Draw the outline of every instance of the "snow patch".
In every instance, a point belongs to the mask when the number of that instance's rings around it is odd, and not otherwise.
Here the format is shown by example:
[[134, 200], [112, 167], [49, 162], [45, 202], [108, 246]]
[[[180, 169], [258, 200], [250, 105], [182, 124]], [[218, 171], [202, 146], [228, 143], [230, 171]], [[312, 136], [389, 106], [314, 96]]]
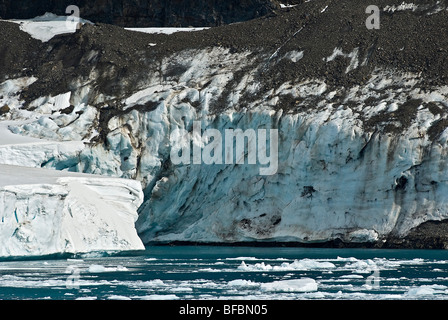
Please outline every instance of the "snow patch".
[[289, 4], [284, 4], [280, 3], [280, 7], [283, 9], [284, 8], [292, 8], [298, 5], [296, 3], [295, 5]]
[[383, 8], [383, 11], [389, 12], [402, 11], [409, 10], [413, 11], [417, 10], [418, 6], [418, 5], [411, 3], [402, 2], [401, 4], [397, 6], [395, 5], [390, 6], [388, 5]]
[[341, 48], [335, 48], [333, 52], [329, 57], [323, 59], [327, 62], [333, 61], [336, 57], [341, 56], [345, 58], [350, 58], [350, 62], [348, 67], [346, 69], [345, 73], [348, 73], [353, 70], [357, 68], [359, 64], [358, 56], [359, 50], [359, 48], [356, 48], [351, 52], [347, 54], [343, 52]]
[[[127, 30], [131, 31], [147, 33], [152, 34], [164, 34], [169, 35], [178, 32], [191, 32], [205, 30], [210, 28], [208, 27], [150, 27], [148, 28], [124, 28]], [[154, 44], [149, 44], [152, 45], [156, 45]]]
[[294, 51], [296, 50], [289, 52], [286, 54], [285, 54], [284, 58], [288, 59], [295, 63], [302, 59], [304, 55], [304, 51]]
[[68, 21], [68, 16], [58, 16], [54, 14], [50, 13], [46, 13], [45, 15], [36, 17], [32, 19], [24, 20], [11, 20], [11, 21], [19, 24], [21, 30], [28, 33], [34, 38], [43, 42], [47, 42], [57, 35], [75, 33], [80, 26], [80, 24], [89, 23], [91, 24], [91, 22], [83, 19], [79, 19], [79, 23], [73, 23]]

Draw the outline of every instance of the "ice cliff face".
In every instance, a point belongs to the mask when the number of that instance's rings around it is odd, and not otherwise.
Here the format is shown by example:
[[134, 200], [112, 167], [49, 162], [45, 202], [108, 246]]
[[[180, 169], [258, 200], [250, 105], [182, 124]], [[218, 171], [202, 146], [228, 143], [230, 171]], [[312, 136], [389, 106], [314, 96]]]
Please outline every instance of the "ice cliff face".
[[[355, 86], [346, 90], [343, 99], [347, 104], [331, 103], [338, 91], [330, 91], [321, 81], [310, 81], [295, 85], [285, 84], [278, 90], [260, 98], [247, 107], [248, 111], [241, 111], [230, 108], [217, 116], [208, 113], [207, 90], [202, 95], [192, 88], [183, 88], [177, 93], [172, 88], [162, 92], [158, 86], [145, 89], [147, 94], [143, 99], [159, 100], [162, 95], [171, 98], [159, 102], [155, 111], [143, 113], [133, 111], [126, 115], [111, 119], [109, 126], [111, 131], [107, 136], [109, 151], [100, 145], [82, 152], [82, 171], [137, 177], [145, 182], [147, 199], [141, 210], [137, 226], [145, 241], [206, 241], [213, 242], [267, 240], [309, 242], [341, 238], [345, 241], [363, 242], [384, 239], [391, 233], [403, 236], [412, 228], [427, 220], [442, 220], [447, 218], [446, 195], [446, 152], [443, 147], [447, 137], [443, 130], [435, 126], [444, 120], [438, 111], [446, 97], [448, 87], [441, 87], [425, 93], [418, 87], [418, 78], [412, 75], [391, 75], [383, 72], [373, 76], [364, 87]], [[179, 126], [190, 128], [193, 120], [203, 121], [203, 128], [213, 128], [223, 132], [228, 128], [266, 128], [279, 130], [279, 165], [277, 174], [270, 176], [259, 176], [259, 165], [203, 165], [174, 166], [170, 164], [168, 134]], [[305, 110], [290, 114], [273, 108], [285, 96], [294, 101], [312, 98], [317, 107], [313, 114]], [[96, 164], [98, 158], [108, 158], [107, 164], [117, 163], [112, 172], [110, 165], [100, 169]], [[212, 83], [226, 80], [225, 74], [212, 78]], [[236, 91], [230, 104], [237, 105], [240, 92]], [[388, 126], [383, 132], [375, 131], [384, 121]], [[144, 142], [140, 149], [133, 147], [133, 140]], [[381, 102], [370, 105], [368, 101], [380, 96]], [[413, 117], [407, 124], [404, 117]], [[196, 98], [200, 106], [193, 107]], [[199, 53], [197, 62], [203, 61]], [[245, 61], [239, 57], [234, 61]], [[184, 97], [192, 97], [192, 102]]]
[[[79, 254], [97, 252], [113, 252], [145, 249], [136, 231], [137, 210], [144, 200], [140, 183], [132, 180], [116, 179], [98, 176], [43, 169], [44, 166], [60, 169], [66, 169], [79, 163], [79, 154], [84, 148], [84, 143], [80, 141], [57, 142], [51, 139], [45, 140], [17, 135], [8, 130], [9, 126], [33, 121], [33, 117], [28, 113], [22, 114], [17, 106], [19, 102], [15, 93], [36, 80], [20, 78], [14, 81], [7, 81], [2, 84], [3, 100], [12, 111], [17, 107], [19, 121], [0, 121], [0, 257], [37, 256], [55, 254]], [[49, 101], [64, 107], [64, 97]], [[32, 117], [25, 121], [26, 116]]]
[[[327, 242], [339, 239], [347, 243], [376, 243], [380, 245], [403, 238], [428, 221], [443, 221], [448, 218], [447, 151], [447, 109], [446, 60], [442, 54], [448, 47], [446, 41], [436, 39], [434, 30], [447, 30], [447, 8], [426, 5], [409, 10], [383, 10], [382, 30], [370, 31], [363, 25], [366, 18], [362, 1], [358, 2], [359, 10], [352, 10], [348, 2], [313, 1], [288, 9], [280, 16], [228, 27], [172, 36], [148, 35], [115, 29], [113, 34], [124, 42], [131, 37], [136, 43], [135, 64], [127, 68], [129, 61], [121, 57], [122, 49], [105, 40], [110, 33], [108, 27], [87, 25], [65, 42], [83, 44], [60, 62], [70, 68], [73, 60], [84, 61], [83, 68], [66, 79], [67, 85], [47, 90], [48, 94], [37, 96], [46, 84], [36, 80], [21, 91], [10, 90], [8, 99], [11, 110], [2, 117], [10, 122], [10, 132], [33, 138], [57, 140], [60, 146], [47, 151], [21, 149], [33, 159], [28, 165], [135, 179], [141, 182], [145, 197], [136, 226], [143, 242], [162, 241], [226, 242], [267, 241]], [[202, 132], [213, 128], [224, 135], [226, 129], [278, 130], [278, 168], [274, 175], [260, 175], [261, 164], [196, 164], [174, 164], [171, 160], [170, 134], [178, 128], [194, 133], [194, 122], [200, 122]], [[52, 57], [61, 57], [64, 49], [59, 38], [48, 44]], [[254, 26], [259, 27], [264, 38], [264, 50], [257, 50], [258, 35], [253, 34]], [[192, 138], [192, 149], [210, 142]], [[0, 149], [0, 158], [6, 159], [13, 149]], [[45, 70], [45, 66], [36, 66], [36, 77]], [[113, 64], [103, 61], [106, 54], [113, 58]], [[245, 41], [235, 36], [235, 30], [242, 32]], [[394, 36], [390, 30], [401, 32], [402, 39]], [[415, 33], [419, 28], [428, 32]]]
[[40, 169], [0, 165], [1, 180], [0, 185], [0, 237], [1, 241], [0, 252], [0, 257], [15, 256], [34, 256], [67, 253], [113, 252], [127, 250], [140, 250], [145, 249], [134, 228], [134, 223], [137, 218], [136, 211], [143, 199], [140, 186], [137, 182], [120, 179], [108, 179], [86, 175], [65, 173]]

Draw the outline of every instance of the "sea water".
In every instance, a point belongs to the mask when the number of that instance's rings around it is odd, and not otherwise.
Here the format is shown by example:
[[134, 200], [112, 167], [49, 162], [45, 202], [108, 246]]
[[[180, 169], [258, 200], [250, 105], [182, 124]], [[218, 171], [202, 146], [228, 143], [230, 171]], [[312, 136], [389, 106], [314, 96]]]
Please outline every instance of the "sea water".
[[138, 300], [155, 299], [159, 300], [190, 299], [252, 299], [261, 300], [282, 299], [354, 299], [448, 299], [448, 250], [404, 250], [346, 249], [267, 247], [152, 246], [142, 252], [127, 255], [68, 258], [58, 257], [28, 260], [0, 260], [0, 299], [45, 299], [64, 300], [84, 299], [92, 300], [127, 299]]

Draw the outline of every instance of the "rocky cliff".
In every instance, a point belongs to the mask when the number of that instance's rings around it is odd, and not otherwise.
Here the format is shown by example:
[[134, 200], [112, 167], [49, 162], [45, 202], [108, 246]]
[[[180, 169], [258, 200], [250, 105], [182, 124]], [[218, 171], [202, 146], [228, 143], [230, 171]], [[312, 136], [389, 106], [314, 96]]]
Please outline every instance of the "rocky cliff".
[[[379, 1], [380, 29], [365, 28], [367, 1], [316, 0], [279, 10], [274, 14], [246, 22], [196, 32], [168, 35], [139, 33], [106, 24], [85, 25], [75, 34], [58, 36], [45, 43], [32, 39], [13, 24], [2, 21], [1, 28], [9, 31], [1, 34], [0, 51], [5, 53], [0, 70], [3, 79], [36, 77], [34, 81], [0, 100], [11, 109], [2, 117], [11, 121], [27, 118], [27, 122], [9, 126], [13, 133], [34, 137], [84, 142], [84, 146], [74, 154], [40, 156], [37, 166], [136, 179], [142, 182], [146, 199], [139, 210], [138, 230], [143, 241], [182, 241], [224, 243], [245, 242], [342, 243], [346, 245], [448, 247], [444, 227], [448, 215], [447, 152], [448, 38], [439, 36], [448, 32], [448, 8], [445, 2], [427, 1], [417, 4], [404, 4], [400, 1]], [[211, 128], [223, 134], [228, 129], [278, 130], [278, 169], [274, 175], [260, 175], [260, 164], [174, 164], [171, 160], [172, 142], [169, 135], [178, 128], [193, 134], [192, 147], [201, 147], [210, 142], [194, 138], [194, 122], [200, 123], [201, 133]], [[9, 63], [17, 52], [22, 58], [20, 63]]]
[[219, 1], [215, 0], [201, 1], [189, 0], [185, 1], [173, 0], [136, 0], [101, 0], [91, 1], [81, 0], [77, 1], [67, 0], [20, 1], [9, 0], [0, 0], [0, 16], [4, 19], [29, 19], [50, 12], [60, 15], [65, 15], [67, 6], [75, 5], [79, 7], [81, 17], [90, 21], [113, 24], [125, 27], [162, 27], [215, 26], [237, 22], [245, 21], [265, 15], [280, 7], [277, 1], [265, 0], [231, 0]]

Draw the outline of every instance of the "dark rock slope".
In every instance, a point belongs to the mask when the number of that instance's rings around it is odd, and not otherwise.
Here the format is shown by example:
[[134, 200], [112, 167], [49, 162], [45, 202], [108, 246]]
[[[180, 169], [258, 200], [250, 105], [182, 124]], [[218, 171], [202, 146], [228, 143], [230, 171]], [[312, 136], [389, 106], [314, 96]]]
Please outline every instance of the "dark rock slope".
[[[383, 11], [381, 15], [381, 29], [369, 31], [365, 26], [365, 21], [368, 16], [365, 12], [368, 1], [343, 1], [321, 0], [308, 2], [292, 8], [280, 10], [264, 17], [240, 24], [230, 25], [192, 33], [178, 33], [173, 35], [147, 34], [132, 32], [108, 24], [86, 25], [74, 35], [56, 37], [48, 43], [43, 44], [20, 31], [17, 25], [1, 21], [0, 64], [0, 77], [4, 78], [34, 73], [41, 80], [33, 86], [40, 92], [41, 81], [48, 83], [48, 88], [59, 93], [69, 88], [70, 82], [81, 76], [85, 76], [94, 68], [101, 70], [110, 69], [107, 75], [100, 73], [99, 78], [101, 89], [117, 95], [116, 89], [128, 91], [135, 90], [135, 83], [151, 72], [162, 58], [183, 50], [213, 47], [229, 48], [233, 52], [252, 51], [258, 63], [265, 63], [266, 67], [260, 77], [265, 89], [289, 80], [309, 79], [316, 77], [325, 78], [326, 83], [339, 87], [364, 83], [374, 68], [394, 68], [399, 71], [420, 73], [422, 80], [428, 85], [439, 85], [448, 83], [448, 37], [443, 36], [448, 33], [448, 11], [442, 10], [436, 14], [429, 14], [436, 9], [432, 0], [423, 1], [418, 10], [406, 10], [395, 12]], [[349, 60], [339, 56], [330, 63], [324, 61], [338, 47], [344, 52], [351, 52], [358, 47], [360, 57], [368, 58], [367, 62], [349, 73], [345, 73]], [[298, 64], [278, 57], [293, 49], [309, 52]], [[401, 1], [378, 1], [378, 7], [400, 5]], [[121, 76], [127, 78], [127, 89], [117, 83]], [[446, 1], [438, 1], [437, 7], [446, 8]], [[93, 59], [90, 55], [92, 50], [97, 53]], [[154, 48], [148, 43], [158, 43]], [[238, 70], [237, 77], [244, 73]], [[62, 75], [66, 81], [59, 81]], [[55, 76], [42, 76], [50, 73]]]
[[42, 15], [46, 12], [50, 12], [64, 16], [68, 5], [77, 5], [80, 9], [80, 14], [82, 18], [95, 22], [108, 23], [128, 27], [161, 27], [216, 26], [224, 24], [245, 21], [262, 16], [280, 7], [276, 1], [264, 0], [226, 0], [222, 1], [216, 0], [201, 1], [193, 0], [100, 0], [91, 1], [81, 0], [76, 1], [70, 0], [24, 0], [20, 1], [12, 0], [0, 0], [0, 17], [5, 19], [32, 18], [38, 15]]

